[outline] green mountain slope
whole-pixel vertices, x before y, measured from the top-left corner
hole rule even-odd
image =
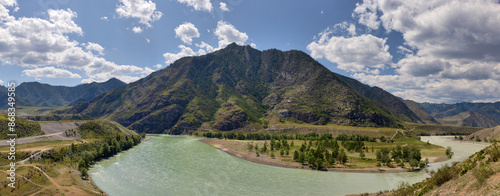
[[[17,138],[26,137],[32,136],[43,135],[44,133],[41,129],[40,125],[36,122],[25,120],[21,118],[15,118],[15,122],[16,126],[14,128],[15,132],[10,132],[9,129],[8,123],[10,122],[7,115],[1,114],[0,115],[0,140],[7,139],[11,138],[6,134],[13,133],[17,134]]]
[[[417,115],[414,111],[409,108],[401,98],[397,97],[386,91],[378,87],[371,87],[360,82],[354,79],[343,76],[337,74],[337,76],[343,80],[347,83],[358,92],[369,99],[377,103],[377,106],[381,108],[386,112],[401,119],[401,120],[411,122],[421,122],[422,120],[419,115]]]
[[[276,116],[285,121],[315,124],[336,124],[358,126],[376,126],[401,127],[400,120],[392,115],[398,113],[365,97],[345,82],[346,78],[333,73],[306,54],[300,51],[290,51],[284,52],[274,49],[261,52],[250,47],[231,44],[224,49],[203,56],[182,58],[166,68],[133,83],[112,90],[98,96],[88,103],[79,103],[66,112],[81,115],[86,118],[102,117],[115,120],[127,127],[141,132],[158,133],[166,132],[175,134],[186,133],[202,127],[224,131],[238,129],[253,130],[267,127],[269,115]]]
[[[421,105],[414,101],[410,100],[403,100],[403,102],[407,105],[409,109],[415,113],[418,117],[426,123],[432,123],[439,124],[439,122],[432,116],[426,111],[424,109]]]
[[[114,78],[102,83],[97,83],[95,82],[87,84],[82,84],[74,87],[58,86],[54,86],[47,84],[43,84],[36,82],[28,82],[20,84],[16,89],[16,93],[17,97],[25,100],[36,106],[51,107],[57,107],[64,106],[73,105],[80,102],[89,101],[98,95],[104,92],[108,91],[117,87],[125,85],[123,82]]]
[[[8,90],[6,87],[2,86],[0,86],[0,108],[1,110],[5,110],[9,107],[8,104]],[[30,102],[23,99],[16,95],[14,98],[15,98],[15,102],[17,105],[30,106],[34,106]]]
[[[444,124],[452,124],[465,126],[484,127],[490,128],[500,124],[500,102],[492,103],[471,103],[463,102],[465,103],[449,104],[443,104],[423,103],[419,104],[430,114],[439,121]]]

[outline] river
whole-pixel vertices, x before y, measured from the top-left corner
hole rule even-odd
[[[373,192],[395,189],[401,181],[405,181],[411,184],[424,180],[430,175],[425,172],[381,173],[362,173],[328,172],[283,168],[253,163],[227,154],[207,144],[200,142],[196,137],[160,135],[149,135],[150,139],[127,151],[100,162],[90,169],[90,173],[93,180],[103,191],[112,196],[135,195],[288,195],[340,195]],[[451,146],[454,153],[453,158],[445,162],[429,164],[431,169],[436,169],[444,164],[462,160],[485,147],[485,145],[458,142],[436,136],[422,137],[422,141],[427,141],[431,143],[443,146]]]

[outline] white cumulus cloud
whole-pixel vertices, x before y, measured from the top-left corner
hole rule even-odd
[[[183,45],[182,45],[177,46],[181,49],[181,51],[177,53],[167,53],[163,54],[163,55],[166,60],[165,62],[167,65],[170,64],[183,57],[190,56],[196,56],[200,54],[196,52],[192,49]]]
[[[90,42],[86,43],[83,43],[82,46],[84,46],[87,51],[95,51],[100,55],[104,55],[104,48],[100,45],[96,43]]]
[[[41,68],[37,68],[33,69],[23,70],[22,73],[29,77],[35,77],[40,78],[38,77],[57,78],[81,78],[81,76],[77,74],[71,72],[67,70],[62,69],[58,69],[54,67],[45,67]]]
[[[499,101],[498,85],[500,81],[500,36],[500,5],[498,1],[488,0],[463,0],[449,1],[445,0],[414,1],[397,0],[393,1],[377,0],[364,0],[356,5],[353,15],[359,22],[372,29],[377,29],[382,27],[387,31],[395,31],[402,34],[406,46],[410,48],[399,46],[399,52],[407,56],[394,65],[396,75],[355,75],[359,79],[363,79],[371,85],[380,85],[388,89],[396,90],[395,94],[410,99],[421,101],[446,102],[476,101],[480,100]],[[416,88],[413,84],[417,82],[424,88]],[[408,84],[406,88],[399,84]],[[412,82],[405,82],[411,78]]]
[[[133,27],[132,30],[133,32],[138,34],[142,32],[144,30],[140,27]]]
[[[190,56],[197,56],[206,54],[221,49],[234,42],[240,45],[244,45],[248,39],[248,35],[246,33],[238,31],[234,26],[226,22],[219,21],[217,27],[214,31],[214,35],[216,35],[219,41],[218,40],[219,47],[215,48],[207,43],[202,41],[194,44],[198,49],[197,51],[190,47],[183,45],[178,46],[181,50],[176,53],[170,53],[168,52],[163,54],[166,64],[168,65],[183,57]],[[190,23],[185,23],[175,29],[176,33],[176,37],[180,38],[184,43],[191,45],[194,37],[199,37],[199,33],[195,26]],[[251,43],[252,47],[256,47],[255,43]]]
[[[175,29],[176,37],[179,38],[185,43],[189,45],[191,45],[194,37],[195,38],[201,37],[200,36],[200,34],[198,30],[195,26],[194,24],[187,22],[180,25],[176,28]]]
[[[337,63],[339,68],[345,70],[353,72],[365,72],[376,71],[370,68],[380,69],[385,67],[386,64],[392,64],[392,56],[388,51],[389,47],[386,43],[386,39],[379,38],[372,35],[366,34],[358,36],[347,37],[341,36],[333,36],[333,31],[328,28],[319,35],[316,40],[309,44],[306,48],[310,51],[313,58],[324,58],[332,62]]]
[[[220,7],[219,8],[223,11],[229,12],[230,11],[227,7],[227,4],[223,2],[220,2]]]
[[[248,40],[248,36],[247,34],[236,29],[233,25],[223,21],[219,21],[215,30],[214,33],[217,36],[219,40],[218,45],[219,43],[219,49],[223,48],[228,45],[234,42],[237,44],[242,45]]]
[[[138,18],[140,23],[146,25],[147,27],[151,27],[151,22],[153,22],[160,19],[163,14],[159,11],[156,10],[156,4],[149,0],[119,0],[120,4],[116,7],[116,12],[120,17],[127,18]]]
[[[118,65],[100,56],[103,55],[104,47],[92,42],[82,43],[70,39],[68,35],[71,34],[82,36],[84,31],[72,20],[77,17],[76,13],[69,9],[63,10],[47,10],[47,19],[31,17],[24,17],[16,18],[9,15],[8,20],[2,19],[0,27],[0,59],[3,63],[33,68],[25,70],[24,74],[36,77],[43,77],[35,75],[40,72],[53,74],[47,76],[78,78],[83,76],[63,69],[69,69],[78,70],[85,74],[88,78],[83,80],[105,81],[113,77],[121,78],[140,77],[146,73],[151,72],[147,69],[131,65]],[[0,10],[5,7],[0,1]],[[54,69],[53,65],[59,67]],[[132,80],[122,80],[128,82]]]
[[[179,3],[183,3],[188,5],[189,6],[193,7],[195,10],[199,11],[201,10],[211,12],[213,8],[212,4],[211,4],[210,0],[177,0]]]

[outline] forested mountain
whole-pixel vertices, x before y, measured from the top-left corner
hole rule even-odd
[[[453,124],[466,126],[483,127],[493,127],[500,124],[500,102],[492,103],[471,103],[463,102],[465,103],[447,104],[443,104],[423,103],[419,104],[430,114],[439,121],[444,124]]]
[[[100,94],[120,86],[126,85],[122,81],[114,78],[100,84],[95,82],[87,84],[82,84],[74,87],[58,86],[54,86],[37,82],[25,82],[16,87],[16,92],[17,104],[27,106],[58,107],[72,105],[84,101],[89,101]],[[6,89],[4,88],[0,92],[0,96],[6,96]],[[6,103],[0,102],[1,106],[5,107]],[[2,99],[3,101],[8,99]]]
[[[68,110],[67,113],[81,115],[85,118],[103,117],[115,120],[129,128],[143,132],[156,133],[166,132],[176,134],[192,131],[202,126],[224,131],[244,128],[251,130],[267,127],[269,116],[275,116],[284,121],[315,124],[334,124],[360,126],[377,126],[400,127],[403,120],[419,121],[418,117],[405,106],[399,99],[378,88],[371,88],[353,80],[333,73],[303,52],[294,50],[283,52],[275,49],[259,51],[250,47],[232,44],[223,49],[203,56],[182,58],[167,67],[133,83],[112,90],[100,95],[87,103],[81,103]],[[382,99],[377,98],[378,93],[384,95]],[[387,100],[395,103],[387,105]]]
[[[6,105],[8,104],[8,89],[5,87],[0,85],[0,109],[3,110],[8,108],[10,106]],[[19,105],[28,106],[32,106],[33,104],[23,99],[16,96],[15,99],[15,103]]]

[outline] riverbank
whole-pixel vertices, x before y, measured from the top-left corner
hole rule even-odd
[[[293,161],[293,156],[287,155],[282,156],[278,154],[273,158],[266,154],[262,153],[257,157],[255,153],[245,149],[246,141],[234,140],[210,139],[200,139],[199,141],[210,145],[230,155],[252,162],[272,166],[289,168],[311,170],[315,169],[306,164],[303,164]],[[392,168],[385,166],[380,167],[376,167],[373,163],[371,168],[369,165],[363,164],[362,165],[358,162],[352,164],[352,158],[349,163],[349,160],[345,165],[337,164],[333,167],[326,168],[321,171],[343,172],[360,173],[394,173],[407,172],[407,168],[396,167]],[[438,160],[438,158],[434,158],[434,160]]]

